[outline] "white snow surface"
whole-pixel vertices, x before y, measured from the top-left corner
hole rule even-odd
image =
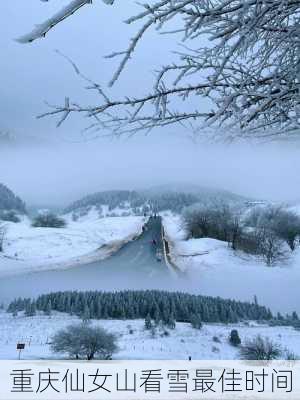
[[[248,324],[244,323],[231,325],[213,324],[204,324],[201,330],[194,329],[187,323],[177,323],[174,330],[167,329],[169,336],[163,336],[163,330],[157,329],[154,338],[150,331],[145,330],[143,320],[93,320],[90,324],[102,327],[117,337],[119,351],[114,355],[113,359],[170,359],[187,360],[190,355],[194,359],[239,359],[238,349],[227,343],[231,329],[237,329],[242,342],[257,336],[268,337],[273,341],[281,346],[282,350],[288,349],[298,355],[300,354],[300,332],[290,327],[272,327],[252,322]],[[51,316],[39,315],[32,317],[19,316],[15,317],[2,311],[0,317],[1,334],[0,339],[0,359],[17,359],[16,343],[20,342],[26,344],[25,351],[22,352],[22,359],[40,359],[63,358],[64,355],[51,353],[49,345],[52,336],[60,329],[72,324],[82,322],[76,317],[61,313],[55,313]],[[130,328],[134,333],[129,333]]]
[[[91,212],[76,222],[67,217],[67,224],[66,228],[35,228],[31,226],[31,221],[25,216],[20,223],[14,223],[10,222],[6,223],[7,231],[6,238],[4,244],[4,252],[0,254],[0,276],[9,275],[18,273],[31,272],[38,270],[44,270],[64,268],[105,258],[115,251],[124,243],[141,233],[142,226],[145,222],[145,218],[133,216],[123,217],[112,217],[100,218]]]
[[[299,289],[300,275],[300,249],[295,250],[286,264],[268,267],[260,260],[255,257],[247,255],[241,252],[235,252],[224,242],[215,239],[207,238],[185,240],[186,236],[179,216],[164,217],[163,220],[166,236],[169,240],[170,248],[170,255],[173,262],[190,277],[190,290],[206,295],[219,296],[225,298],[233,298],[241,300],[252,301],[255,294],[260,304],[270,307],[272,311],[291,312],[295,310],[300,312],[300,293]]]

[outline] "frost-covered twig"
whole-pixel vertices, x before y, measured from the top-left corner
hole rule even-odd
[[[88,4],[92,4],[92,0],[72,0],[69,4],[53,15],[53,16],[42,23],[37,25],[30,33],[24,35],[17,39],[20,43],[29,43],[41,38],[45,37],[48,32],[57,25],[61,22],[69,17],[73,14],[77,12],[80,8]],[[113,4],[115,0],[101,0],[107,4]],[[48,1],[44,0],[42,1]]]
[[[233,132],[231,136],[255,136],[270,137],[286,135],[296,135],[300,127],[300,0],[149,0],[147,4],[142,4],[142,11],[126,20],[127,24],[138,24],[137,32],[125,50],[113,53],[111,57],[122,57],[110,84],[115,83],[136,51],[137,45],[151,28],[166,35],[182,34],[182,48],[174,54],[173,62],[165,65],[159,70],[151,94],[136,98],[133,94],[128,94],[124,100],[112,99],[100,89],[100,101],[94,106],[64,105],[51,111],[45,115],[59,114],[63,119],[73,113],[83,113],[94,120],[91,126],[96,129],[105,127],[117,134],[151,129],[176,123],[199,120],[202,125]],[[203,98],[208,105],[209,111],[202,110]],[[90,88],[97,89],[101,86],[93,83]]]

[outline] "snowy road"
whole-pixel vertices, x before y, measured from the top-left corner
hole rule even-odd
[[[251,264],[232,254],[226,244],[219,243],[216,247],[208,248],[208,254],[197,257],[184,258],[185,263],[190,263],[184,274],[176,275],[170,272],[164,260],[160,262],[156,260],[156,249],[162,247],[161,234],[161,218],[152,219],[147,223],[147,230],[136,239],[127,243],[116,253],[110,257],[103,260],[66,269],[49,270],[27,273],[4,277],[0,279],[0,303],[5,303],[17,297],[33,297],[40,294],[56,291],[73,290],[97,290],[156,289],[172,291],[180,291],[198,294],[248,301],[252,301],[255,294],[260,304],[270,307],[273,312],[291,312],[295,310],[299,313],[299,292],[298,288],[299,276],[299,268],[266,268],[262,265]],[[180,252],[195,250],[194,245],[201,250],[207,239],[195,244],[183,240],[178,242],[171,236],[172,241],[185,247],[179,248]],[[151,243],[154,238],[157,242],[157,247]],[[180,266],[180,260],[175,258],[175,263]],[[266,291],[267,284],[271,289]],[[278,297],[278,292],[283,295]],[[187,247],[190,243],[191,249]]]
[[[161,230],[161,218],[149,218],[145,231],[139,238],[124,245],[116,254],[105,260],[64,270],[36,272],[4,278],[0,280],[0,300],[5,302],[16,297],[33,296],[44,293],[53,291],[70,290],[97,290],[132,289],[163,288],[171,288],[171,284],[172,276],[164,260],[158,261],[156,255],[157,249],[162,249]],[[156,246],[152,242],[153,238],[157,242]]]

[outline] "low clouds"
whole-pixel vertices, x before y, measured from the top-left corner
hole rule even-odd
[[[111,77],[116,66],[116,60],[103,60],[104,55],[124,49],[135,28],[121,24],[137,5],[119,1],[118,7],[107,7],[100,2],[95,2],[57,27],[46,38],[29,45],[22,45],[12,40],[31,30],[34,24],[44,20],[67,1],[55,0],[46,3],[30,0],[23,2],[11,0],[0,4],[0,44],[1,48],[0,79],[1,94],[0,105],[0,128],[11,131],[17,138],[12,146],[0,145],[0,181],[8,185],[30,203],[38,203],[63,205],[89,192],[108,189],[143,188],[159,184],[174,182],[186,182],[223,188],[254,197],[278,200],[300,200],[299,147],[291,145],[268,145],[264,146],[244,145],[225,146],[196,144],[188,139],[188,135],[181,126],[174,127],[145,136],[139,136],[126,140],[95,139],[82,136],[81,131],[86,125],[86,120],[77,117],[68,121],[57,131],[53,118],[36,120],[36,115],[48,110],[44,101],[54,104],[64,101],[64,97],[68,96],[81,103],[97,102],[97,97],[90,97],[69,64],[54,51],[58,49],[76,62],[85,74],[105,85]],[[138,95],[152,89],[153,70],[158,68],[163,57],[167,57],[168,51],[176,47],[165,34],[158,39],[154,33],[149,33],[145,42],[138,46],[136,57],[130,61],[127,70],[113,90],[115,95],[123,97],[129,91]]]
[[[96,139],[89,142],[64,142],[60,140],[42,143],[10,147],[3,147],[0,153],[0,181],[6,183],[29,203],[63,205],[90,192],[112,189],[138,189],[167,183],[184,182],[227,189],[251,197],[282,201],[300,200],[300,178],[296,172],[299,168],[298,148],[275,146],[260,147],[248,146],[220,146],[196,145],[180,135],[167,135],[162,138],[157,133],[146,137],[137,137],[127,140]]]

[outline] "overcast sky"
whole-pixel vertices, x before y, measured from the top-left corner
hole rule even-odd
[[[132,28],[121,22],[137,8],[131,1],[119,0],[113,8],[97,0],[50,32],[47,38],[28,45],[20,45],[14,39],[30,30],[34,24],[43,21],[68,1],[60,0],[44,2],[37,0],[11,0],[0,2],[0,46],[1,50],[0,67],[0,129],[12,132],[19,139],[17,145],[9,147],[0,144],[0,181],[8,185],[30,203],[44,203],[63,204],[89,192],[114,188],[137,188],[178,181],[206,185],[216,186],[254,197],[273,199],[278,201],[300,199],[299,165],[300,167],[299,145],[260,145],[248,144],[228,146],[205,144],[201,141],[197,144],[189,139],[190,133],[179,126],[157,131],[147,137],[141,136],[127,140],[82,137],[81,131],[87,122],[79,118],[70,119],[60,129],[56,129],[54,119],[36,120],[35,116],[48,110],[44,101],[54,104],[61,103],[66,95],[83,104],[97,101],[90,97],[68,63],[54,52],[56,48],[73,59],[85,74],[105,85],[111,77],[117,61],[103,59],[104,55],[124,49],[133,32]],[[159,38],[151,32],[139,47],[135,57],[114,89],[114,95],[122,96],[129,92],[136,94],[148,93],[151,88],[154,70],[171,58],[170,50],[176,49],[177,38],[171,39],[164,35]],[[199,107],[204,109],[209,106],[199,98]]]

